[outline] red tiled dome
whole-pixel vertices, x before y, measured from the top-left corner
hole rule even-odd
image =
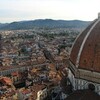
[[[76,40],[72,48],[72,50],[70,56],[70,60],[77,68],[89,70],[97,72],[100,72],[100,18],[97,19],[90,24],[79,36]]]

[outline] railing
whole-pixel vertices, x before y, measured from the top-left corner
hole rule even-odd
[[[84,84],[79,87],[83,88],[88,82],[85,82]]]

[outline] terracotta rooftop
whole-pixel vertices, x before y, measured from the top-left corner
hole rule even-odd
[[[18,76],[19,73],[17,72],[12,72],[11,75],[14,76]]]
[[[32,94],[31,98],[34,98],[31,100],[36,100],[37,96],[37,92],[45,88],[46,86],[43,84],[34,84],[32,87]]]
[[[1,77],[0,80],[2,83],[10,85],[8,84],[12,84],[12,82],[10,78],[6,77]]]
[[[23,94],[27,94],[31,93],[31,91],[27,89],[26,89],[22,91]]]

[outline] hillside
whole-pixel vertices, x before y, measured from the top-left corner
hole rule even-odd
[[[35,27],[44,28],[44,27],[51,28],[83,28],[87,27],[90,23],[90,21],[86,21],[74,20],[58,20],[46,19],[42,20],[44,19],[40,19],[38,20],[24,21],[14,22],[7,24],[0,24],[0,30],[12,30],[27,29],[31,29]]]

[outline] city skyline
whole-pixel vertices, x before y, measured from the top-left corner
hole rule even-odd
[[[97,19],[97,14],[98,14],[100,10],[99,6],[100,2],[99,0],[81,0],[4,0],[0,0],[0,23],[7,23],[15,21],[31,20],[40,19],[53,19],[60,20],[58,19],[67,20],[75,20],[75,19],[79,20],[90,21],[95,19],[96,17]]]

